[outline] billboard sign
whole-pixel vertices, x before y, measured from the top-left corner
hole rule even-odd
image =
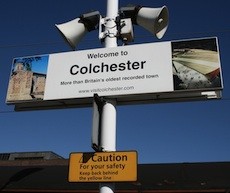
[[[153,43],[125,46],[112,48],[104,48],[60,53],[38,56],[15,58],[13,61],[13,65],[9,83],[8,91],[6,100],[8,104],[28,104],[32,102],[38,102],[45,106],[49,104],[57,104],[57,101],[65,101],[67,105],[82,104],[92,103],[93,94],[97,93],[98,95],[117,99],[118,103],[124,103],[132,101],[146,101],[155,97],[172,98],[182,97],[184,93],[192,98],[202,91],[215,91],[219,91],[223,88],[222,83],[219,53],[217,38],[206,38],[201,39]]]
[[[128,151],[126,152],[111,152],[77,153],[70,153],[69,173],[69,177],[68,178],[69,182],[116,182],[133,181],[137,181],[137,151]]]

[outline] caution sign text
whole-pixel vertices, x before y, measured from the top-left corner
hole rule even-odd
[[[105,152],[83,153],[70,153],[69,176],[69,182],[107,182],[130,181],[137,181],[137,152],[134,151],[130,152]]]

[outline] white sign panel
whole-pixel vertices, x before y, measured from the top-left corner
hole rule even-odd
[[[146,44],[122,47],[103,49],[98,49],[74,52],[55,54],[50,55],[49,60],[44,98],[45,100],[92,97],[95,92],[101,96],[118,95],[137,94],[158,92],[173,91],[173,78],[172,67],[171,42],[165,42],[163,43]]]
[[[211,98],[220,98],[223,87],[222,76],[217,38],[211,37],[212,38],[185,40],[180,41],[152,43],[109,48],[94,49],[45,55],[28,57],[14,58],[9,83],[6,102],[10,104],[17,104],[17,109],[31,108],[35,107],[39,109],[66,106],[71,106],[80,105],[85,106],[91,104],[94,94],[116,99],[117,104],[137,103],[148,102],[154,100],[153,102],[164,101],[170,101],[193,100]]]

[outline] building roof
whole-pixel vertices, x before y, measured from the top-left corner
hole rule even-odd
[[[168,164],[138,164],[138,178],[137,182],[123,182],[116,183],[116,192],[185,192],[229,192],[230,188],[230,162],[215,162],[211,163],[190,163]],[[54,159],[52,160],[34,160],[0,161],[0,192],[98,192],[99,184],[90,182],[82,183],[72,183],[68,182],[68,171],[69,159]]]
[[[31,160],[37,159],[41,160],[46,159],[46,160],[51,159],[64,159],[64,158],[57,154],[51,151],[40,151],[38,152],[18,152],[4,153],[0,153],[0,160]]]

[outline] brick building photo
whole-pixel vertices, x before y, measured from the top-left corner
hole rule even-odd
[[[44,73],[37,72],[33,71],[33,67],[34,65],[38,65],[42,66],[39,68],[44,68],[42,64],[45,62],[39,62],[45,58],[47,61],[47,57],[33,57],[31,58],[24,58],[20,61],[17,59],[14,60],[13,68],[11,74],[9,82],[8,90],[7,95],[7,102],[21,101],[38,100],[42,100],[44,95],[45,86],[46,78],[46,74]],[[31,61],[26,61],[29,60]]]

